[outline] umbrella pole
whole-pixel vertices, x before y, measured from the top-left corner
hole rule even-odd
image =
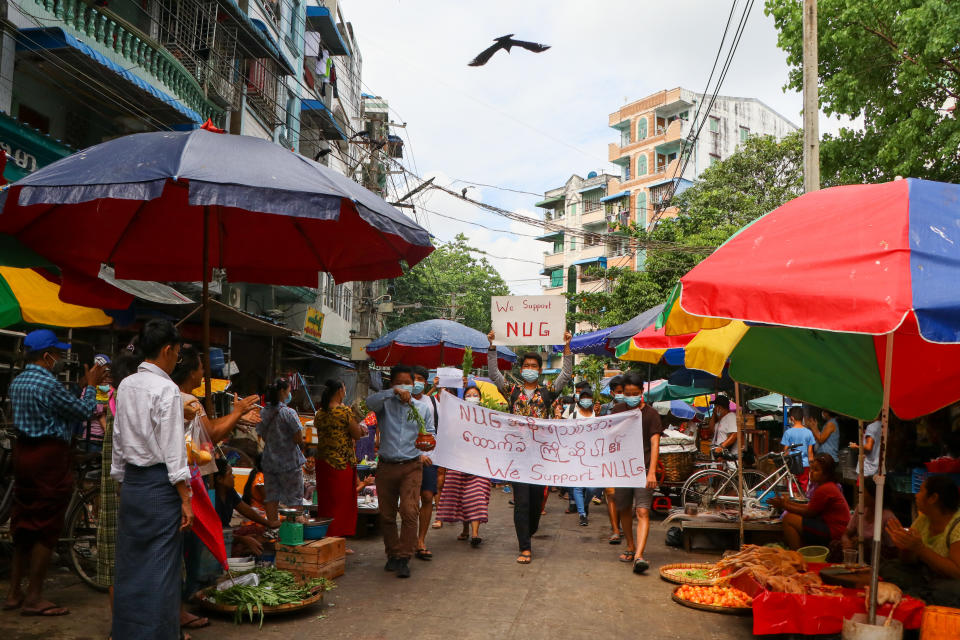
[[[203,309],[202,324],[202,340],[204,376],[204,404],[207,415],[213,416],[213,409],[211,389],[210,340],[210,330],[209,267],[209,207],[205,206],[203,210],[203,231],[202,238],[203,242],[202,255],[202,305]]]
[[[884,361],[883,400],[881,416],[882,426],[882,433],[879,444],[880,448],[878,463],[878,471],[875,477],[876,491],[871,573],[868,624],[876,625],[877,592],[882,534],[882,525],[883,497],[886,471],[885,466],[886,447],[888,435],[893,349],[893,332],[886,334],[886,345]]]
[[[863,536],[865,525],[864,492],[865,492],[863,467],[865,458],[863,449],[864,427],[863,421],[858,421],[858,471],[857,475],[858,487],[858,504],[857,508],[858,526],[858,564],[865,564],[864,545],[864,540]]]
[[[744,490],[743,479],[743,446],[742,423],[742,411],[740,397],[740,387],[739,382],[735,382],[735,401],[737,406],[736,411],[737,432],[738,454],[738,505],[739,539],[741,549],[745,542],[744,536],[743,509],[744,500],[743,495]]]

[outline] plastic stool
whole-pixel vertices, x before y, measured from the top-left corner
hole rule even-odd
[[[652,510],[660,512],[668,512],[672,507],[672,502],[670,498],[666,496],[660,496],[654,498],[652,505]]]

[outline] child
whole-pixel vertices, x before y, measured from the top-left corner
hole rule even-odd
[[[803,410],[799,407],[792,407],[788,415],[793,425],[785,431],[781,440],[781,444],[785,453],[800,453],[802,457],[802,463],[803,469],[801,474],[796,477],[802,491],[806,493],[809,477],[809,470],[810,462],[814,457],[814,448],[816,440],[813,434],[803,423]],[[799,444],[799,448],[790,448]]]
[[[256,525],[269,528],[279,528],[281,521],[271,522],[244,501],[234,488],[234,477],[230,466],[223,458],[217,458],[217,470],[214,475],[214,483],[215,495],[214,506],[224,528],[229,528],[234,510]],[[258,555],[262,554],[262,542],[257,534],[263,530],[253,526],[244,526],[234,531],[234,548]],[[236,555],[237,551],[233,551],[230,555]]]

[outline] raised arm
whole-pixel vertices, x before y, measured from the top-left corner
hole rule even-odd
[[[369,410],[376,413],[382,410],[386,400],[394,394],[394,392],[391,388],[387,390],[381,391],[368,396],[366,399],[366,403]]]
[[[506,379],[500,371],[498,367],[498,357],[496,348],[493,342],[495,338],[495,333],[491,330],[488,335],[490,343],[487,355],[488,375],[492,382],[505,397],[509,396],[510,389]]]
[[[568,331],[564,335],[564,339],[565,347],[563,353],[561,372],[554,381],[553,386],[554,392],[558,393],[573,379],[573,354],[570,347],[570,343],[573,335]]]

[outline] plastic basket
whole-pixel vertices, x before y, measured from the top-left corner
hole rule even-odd
[[[917,493],[928,475],[932,475],[923,467],[917,467],[912,470],[911,476],[912,482],[912,493]],[[935,475],[945,475],[950,477],[959,488],[960,486],[960,474],[954,473],[949,474],[932,474]]]
[[[924,611],[921,624],[920,640],[954,640],[960,637],[960,609],[937,606],[927,606]]]

